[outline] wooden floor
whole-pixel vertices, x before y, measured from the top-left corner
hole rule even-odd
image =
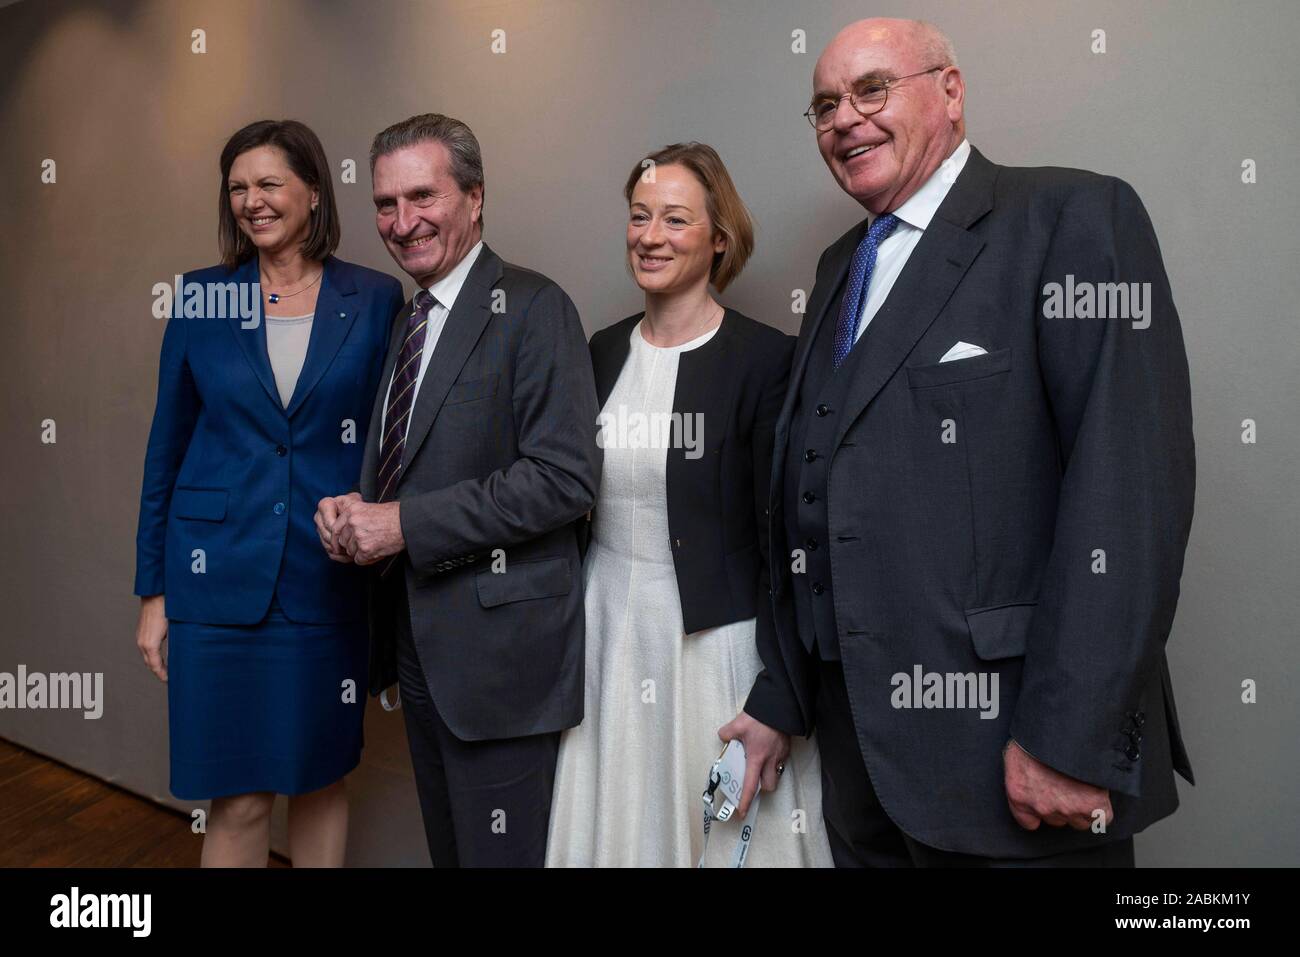
[[[0,739],[0,867],[198,867],[203,836],[191,831],[190,818]],[[278,855],[271,855],[270,867],[288,866]]]

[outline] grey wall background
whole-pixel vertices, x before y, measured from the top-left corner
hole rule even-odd
[[[0,671],[104,671],[107,703],[98,722],[67,712],[0,711],[0,735],[175,807],[168,793],[166,694],[134,650],[134,536],[143,453],[153,406],[162,323],[150,316],[152,284],[214,261],[218,150],[231,132],[256,118],[294,116],[315,128],[333,164],[357,160],[358,183],[340,186],[345,258],[397,273],[374,232],[366,157],[375,131],[414,112],[445,111],[473,125],[486,153],[488,241],[508,259],[550,274],[574,297],[589,332],[639,309],[640,298],[623,265],[623,178],[644,153],[668,142],[698,138],[718,148],[759,224],[757,255],[726,301],[792,333],[791,291],[810,288],[819,251],[863,214],[829,177],[804,118],[815,56],[840,26],[862,16],[889,14],[930,18],[953,36],[967,81],[969,139],[997,163],[1080,166],[1124,177],[1138,189],[1157,228],[1183,323],[1191,365],[1199,465],[1197,510],[1169,656],[1198,787],[1181,786],[1183,808],[1139,837],[1139,862],[1152,865],[1292,865],[1300,863],[1297,628],[1297,322],[1300,189],[1294,170],[1300,144],[1294,110],[1300,7],[1292,2],[919,2],[914,3],[582,0],[451,2],[30,0],[0,9],[0,201],[3,205],[0,467],[6,552],[0,577]],[[401,720],[371,704],[364,763],[350,781],[354,801],[349,856],[353,864],[427,864]],[[1258,681],[1258,703],[1242,704],[1241,681]],[[57,160],[57,184],[40,182],[43,159]],[[57,443],[42,444],[40,422],[57,420]],[[191,30],[206,30],[207,53],[191,53]],[[1107,53],[1090,52],[1092,30],[1106,30]],[[1257,421],[1258,442],[1242,444],[1244,418]],[[808,53],[791,52],[792,30],[806,31]],[[1242,184],[1241,163],[1258,163],[1258,183]],[[505,30],[506,53],[490,52],[494,29]]]

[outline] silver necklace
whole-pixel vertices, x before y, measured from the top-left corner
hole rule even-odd
[[[292,298],[304,292],[313,286],[320,280],[323,275],[323,268],[314,279],[293,293],[281,294],[273,292],[267,294],[267,299],[268,303],[274,304],[284,299]]]

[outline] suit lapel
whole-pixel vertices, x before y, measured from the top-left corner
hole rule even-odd
[[[794,353],[788,389],[776,425],[769,498],[769,506],[780,502],[783,494],[784,465],[790,420],[806,371],[811,348],[851,264],[852,256],[869,226],[865,219],[858,227],[841,239],[829,262],[825,281],[816,284]]]
[[[392,321],[388,349],[372,411],[363,458],[360,483],[360,491],[366,501],[373,501],[376,489],[381,423],[394,367],[400,353],[401,344],[404,340],[409,317],[414,307],[413,301],[408,299]]]
[[[264,311],[260,288],[254,298],[257,304],[257,325],[252,328],[243,328],[244,319],[237,315],[227,317],[226,321],[237,343],[269,398],[277,410],[284,411],[270,363],[267,346]],[[257,257],[253,256],[237,267],[231,276],[231,281],[240,284],[253,284],[258,282]]]
[[[996,167],[973,148],[965,166],[908,259],[891,292],[853,350],[866,350],[859,358],[838,424],[832,448],[838,448],[847,430],[896,371],[944,307],[985,243],[967,228],[991,209]]]
[[[818,285],[810,302],[809,317],[801,328],[799,341],[792,362],[791,383],[801,383],[805,373],[812,345],[847,275],[853,255],[869,227],[868,221],[864,219],[860,225],[841,241],[840,245],[833,255],[828,270],[828,281]]]
[[[339,268],[338,260],[331,256],[325,260],[321,289],[319,293],[306,358],[285,414],[292,417],[318,382],[333,360],[355,321],[357,309],[350,308],[349,297],[355,296],[356,288],[352,278]]]
[[[422,445],[447,395],[489,321],[492,290],[503,274],[503,261],[485,244],[469,273],[442,330],[420,384],[403,453],[403,464],[399,485],[407,473],[409,464]]]

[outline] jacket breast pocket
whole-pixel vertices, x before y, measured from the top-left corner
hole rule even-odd
[[[457,383],[448,391],[444,406],[459,404],[493,396],[497,391],[499,379],[499,374],[492,374],[481,378]]]
[[[508,562],[504,572],[494,573],[490,568],[477,572],[475,582],[480,605],[485,608],[524,600],[559,596],[568,594],[572,588],[573,578],[569,560],[563,556],[557,558]]]
[[[969,358],[916,367],[906,367],[910,389],[920,389],[941,386],[990,377],[1008,372],[1011,368],[1011,349],[1009,347]]]
[[[176,487],[172,497],[172,507],[174,516],[183,519],[217,522],[223,521],[226,513],[228,498],[228,490],[190,487]]]
[[[994,660],[1021,656],[1025,654],[1029,628],[1036,608],[1036,602],[1020,602],[966,610],[965,615],[975,653],[981,660]]]

